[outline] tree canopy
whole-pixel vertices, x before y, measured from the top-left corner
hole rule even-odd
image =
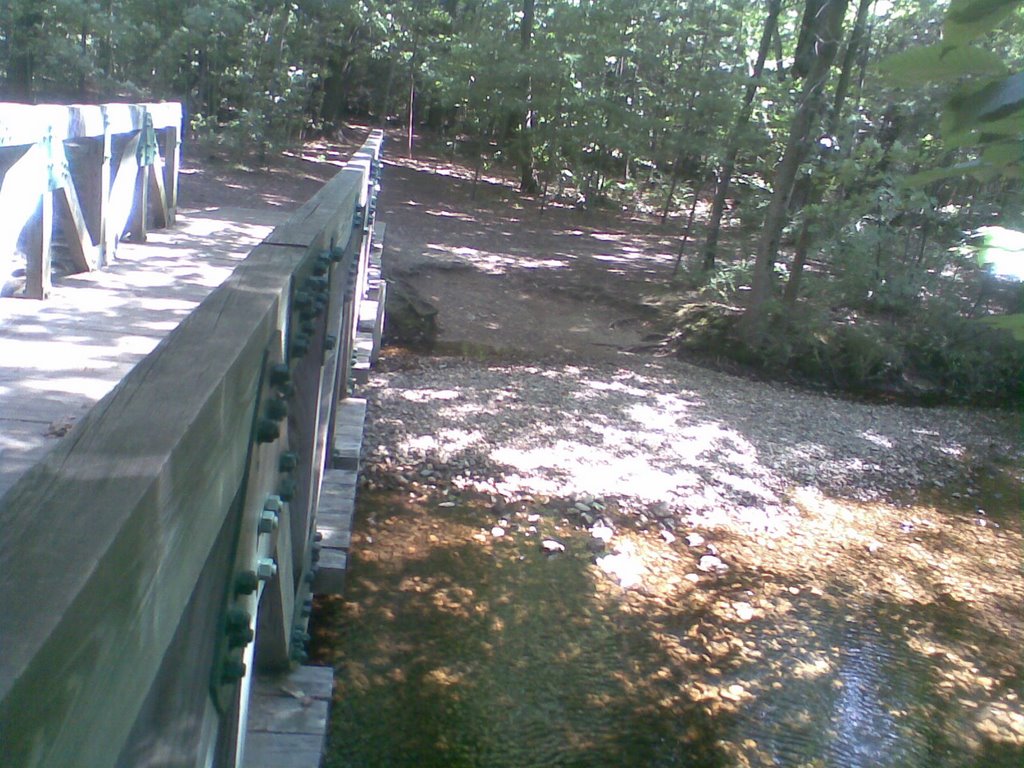
[[[266,148],[300,140],[354,117],[405,128],[411,148],[413,131],[428,131],[474,164],[505,164],[525,192],[590,208],[614,205],[682,228],[677,283],[742,311],[738,338],[751,357],[787,367],[824,359],[833,378],[883,379],[927,367],[962,341],[961,357],[943,363],[971,389],[972,349],[996,347],[999,360],[1014,355],[992,340],[977,344],[978,320],[1018,309],[1019,302],[977,268],[976,255],[992,227],[1021,230],[1020,181],[1024,159],[1024,20],[1020,0],[762,0],[314,0],[195,0],[168,4],[149,0],[11,0],[0,7],[0,71],[6,100],[92,101],[122,98],[183,100],[192,129],[216,135],[240,148]],[[912,354],[895,349],[893,326],[914,337]]]

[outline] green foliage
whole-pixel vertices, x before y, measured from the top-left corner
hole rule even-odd
[[[948,97],[940,122],[943,135],[950,146],[976,148],[975,157],[948,166],[910,175],[908,183],[921,185],[968,174],[984,180],[1001,175],[1016,178],[1024,177],[1024,72],[1008,73],[1009,67],[1003,56],[968,43],[979,37],[990,33],[1010,17],[1022,4],[1022,0],[953,0],[946,14],[942,43],[910,49],[890,56],[879,65],[879,69],[894,85],[918,85],[943,82],[956,82]]]
[[[1005,74],[1006,66],[1001,57],[989,50],[970,45],[952,46],[947,43],[937,43],[932,45],[912,48],[889,57],[879,64],[878,70],[892,83],[899,86],[912,86],[943,82],[955,81],[965,76],[980,76]]]

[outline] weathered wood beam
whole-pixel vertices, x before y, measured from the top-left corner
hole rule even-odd
[[[105,252],[107,260],[111,261],[117,243],[125,232],[132,214],[134,197],[139,169],[137,154],[141,133],[135,133],[126,142],[117,163],[117,170],[112,182],[108,200],[106,233],[107,241]]]
[[[48,297],[52,288],[50,248],[53,224],[53,196],[49,191],[45,191],[38,198],[38,214],[31,219],[27,228],[26,245],[26,282],[24,292],[25,298],[44,299]]]
[[[306,253],[302,249],[259,246],[225,284],[221,286],[0,501],[0,690],[0,727],[4,734],[5,767],[113,765],[151,685],[245,472],[258,380],[254,378],[276,329],[292,271]]]
[[[0,102],[0,147],[35,144],[48,134],[56,141],[103,136],[105,127],[113,134],[128,133],[141,129],[144,115],[147,111],[152,117],[154,128],[180,127],[183,115],[181,104],[176,102],[90,105],[30,105]]]
[[[36,214],[39,206],[39,197],[47,191],[47,173],[45,152],[40,144],[32,144],[4,175],[0,190],[0,251],[10,253],[16,250],[20,236],[30,218]]]
[[[99,266],[99,250],[97,245],[93,243],[74,183],[70,181],[64,186],[54,192],[60,205],[60,219],[72,260],[79,271],[91,271]]]

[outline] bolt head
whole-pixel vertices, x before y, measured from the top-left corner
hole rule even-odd
[[[266,414],[269,419],[276,421],[282,421],[287,415],[288,411],[287,404],[284,400],[276,397],[268,400],[266,407]]]
[[[222,668],[222,683],[227,684],[232,684],[242,679],[245,675],[247,670],[245,664],[239,659],[229,658],[224,661]]]
[[[258,578],[263,581],[269,581],[277,575],[277,564],[272,558],[262,558],[257,562],[256,571]]]
[[[258,588],[259,580],[255,571],[251,570],[240,572],[236,577],[235,582],[235,590],[236,594],[243,595],[253,594]]]
[[[272,442],[278,438],[280,434],[280,429],[278,423],[271,419],[267,418],[261,418],[258,422],[256,428],[256,441],[259,443],[268,443]]]
[[[284,385],[290,383],[291,379],[290,367],[284,363],[279,363],[271,367],[269,376],[270,384],[275,387],[279,387]]]
[[[258,533],[263,534],[269,534],[274,532],[279,527],[279,516],[277,512],[269,510],[264,510],[261,514],[258,526]]]
[[[286,478],[281,481],[279,488],[278,494],[283,501],[290,502],[293,500],[296,489],[296,484],[294,480],[290,478]]]
[[[294,470],[298,464],[298,454],[292,451],[288,451],[280,454],[278,467],[280,472],[288,472]]]

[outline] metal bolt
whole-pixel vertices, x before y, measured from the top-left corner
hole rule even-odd
[[[292,650],[291,655],[292,660],[293,660],[300,664],[304,664],[309,658],[307,653],[301,649],[297,648]]]
[[[280,512],[282,508],[282,501],[280,497],[276,495],[269,495],[265,501],[263,509],[274,512]]]
[[[267,402],[266,409],[266,416],[274,421],[281,421],[287,416],[288,410],[286,402],[278,398],[272,398]]]
[[[304,334],[298,334],[292,339],[291,349],[292,355],[296,357],[302,357],[309,351],[309,337]]]
[[[268,581],[276,576],[278,570],[276,562],[271,558],[262,558],[257,561],[256,568],[256,572],[259,579],[263,581]]]
[[[298,454],[292,451],[288,451],[280,454],[278,466],[280,472],[288,472],[294,470],[298,464]]]
[[[331,334],[326,334],[324,341],[324,346],[327,351],[330,351],[336,348],[337,343],[337,339],[335,335]]]
[[[278,490],[278,494],[282,500],[288,502],[292,501],[296,490],[296,482],[291,478],[284,478],[281,482]]]
[[[261,418],[258,422],[256,428],[256,439],[258,443],[267,443],[272,442],[279,437],[280,431],[278,423],[269,418]]]
[[[305,572],[303,576],[303,580],[308,584],[312,584],[315,580],[317,568],[314,566]]]
[[[291,373],[288,365],[284,363],[278,363],[271,367],[269,377],[271,386],[280,387],[289,384],[291,380]]]
[[[322,541],[324,537],[322,532],[318,531],[317,530],[314,534],[314,541],[316,542],[320,542]]]
[[[344,254],[344,248],[336,245],[331,249],[330,254],[331,259],[335,262],[339,262],[342,258]]]
[[[292,639],[293,643],[304,645],[308,644],[311,639],[310,635],[300,628],[296,628],[292,634]]]
[[[269,534],[274,532],[279,527],[279,517],[278,513],[270,510],[262,510],[258,524],[258,533],[263,534]]]
[[[254,630],[250,627],[246,627],[230,634],[229,639],[229,647],[233,648],[244,647],[254,640],[255,636]]]
[[[308,598],[304,600],[302,605],[300,609],[300,615],[303,617],[308,617],[311,615],[313,607],[313,602],[312,598]]]
[[[293,308],[300,309],[303,307],[310,306],[313,301],[313,296],[307,291],[300,291],[295,294],[292,303]]]
[[[239,595],[246,595],[253,594],[258,588],[258,584],[259,580],[255,571],[251,570],[240,572],[236,577],[235,582],[235,592]]]
[[[315,276],[325,276],[329,269],[332,260],[331,251],[327,251],[316,257],[313,266],[312,271]]]
[[[241,607],[232,607],[226,614],[226,630],[229,640],[229,647],[246,646],[254,637],[254,633],[251,627],[252,617],[250,613]]]
[[[222,668],[222,684],[232,684],[242,679],[245,675],[247,670],[245,664],[239,659],[230,658],[224,661]]]

